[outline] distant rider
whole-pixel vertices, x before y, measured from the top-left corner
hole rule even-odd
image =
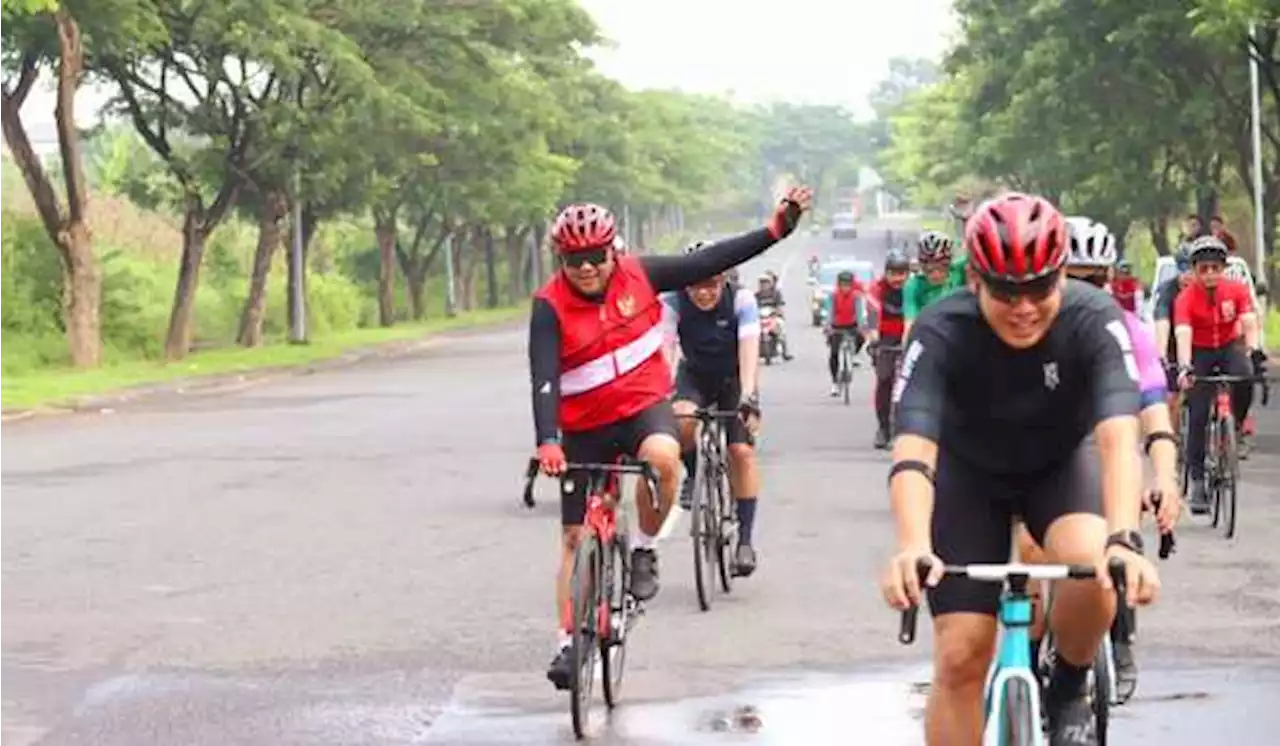
[[[771,272],[767,272],[758,279],[758,286],[755,296],[757,305],[760,309],[771,308],[778,320],[779,340],[783,359],[788,361],[794,358],[789,352],[785,324],[785,301],[781,290],[778,286],[776,276]]]
[[[832,384],[830,395],[836,398],[840,393],[838,377],[839,371],[839,350],[844,335],[849,334],[853,336],[855,353],[860,352],[865,342],[863,335],[859,331],[860,321],[864,316],[862,305],[866,290],[854,277],[852,271],[843,270],[838,273],[836,286],[825,302],[827,323],[826,334],[829,351],[828,365]]]
[[[887,449],[890,439],[890,399],[900,357],[905,323],[903,312],[903,289],[909,275],[910,261],[903,252],[894,249],[886,256],[883,276],[874,282],[869,290],[867,306],[870,318],[867,323],[869,347],[875,350],[872,356],[875,361],[876,383],[874,401],[878,427],[874,443],[877,449]]]

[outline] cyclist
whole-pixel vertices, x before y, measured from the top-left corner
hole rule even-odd
[[[926,584],[934,618],[935,670],[926,713],[927,744],[978,743],[981,737],[983,684],[994,650],[1000,587],[970,579],[942,578],[942,563],[1004,563],[1010,556],[1014,517],[1020,516],[1052,562],[1090,564],[1099,570],[1098,581],[1060,581],[1051,620],[1059,654],[1044,700],[1053,744],[1096,744],[1095,723],[1085,685],[1095,652],[1113,617],[1115,600],[1105,568],[1108,555],[1124,561],[1130,603],[1151,603],[1160,585],[1154,566],[1143,557],[1139,523],[1142,468],[1138,456],[1138,373],[1120,309],[1104,291],[1062,278],[1068,240],[1062,215],[1043,198],[1011,193],[983,203],[966,225],[965,245],[977,283],[925,309],[911,333],[896,387],[896,432],[889,482],[897,529],[897,550],[883,578],[883,593],[891,607],[902,609],[921,600],[917,561],[933,565]]]
[[[1114,265],[1114,275],[1110,280],[1110,288],[1113,296],[1122,309],[1130,313],[1138,313],[1142,306],[1144,298],[1144,289],[1140,280],[1132,275],[1132,268],[1129,262],[1125,260],[1117,260]]]
[[[917,243],[917,255],[920,266],[920,274],[911,276],[906,282],[903,292],[903,305],[905,321],[904,336],[909,334],[913,321],[925,307],[934,301],[965,285],[966,261],[963,257],[953,259],[953,243],[950,237],[940,231],[926,231],[920,234]]]
[[[1156,518],[1162,534],[1172,530],[1180,513],[1181,503],[1177,481],[1177,445],[1166,404],[1166,380],[1151,333],[1135,314],[1121,306],[1123,318],[1130,338],[1139,376],[1140,406],[1139,418],[1147,452],[1151,457],[1154,475],[1154,488],[1146,494],[1148,504],[1154,495],[1162,496]],[[1116,239],[1106,226],[1086,218],[1071,218],[1067,220],[1069,246],[1065,269],[1068,276],[1104,289],[1112,279],[1112,267],[1117,264]],[[1118,617],[1111,630],[1116,667],[1117,688],[1122,698],[1128,700],[1136,687],[1138,670],[1129,641],[1122,634]],[[1024,562],[1041,562],[1044,554],[1021,523],[1017,532],[1018,555]],[[1043,620],[1038,616],[1032,630],[1032,660],[1036,657],[1043,631]]]
[[[863,300],[865,295],[865,288],[856,279],[851,270],[841,270],[837,276],[836,286],[824,301],[826,323],[825,334],[829,350],[828,364],[832,385],[830,396],[837,397],[840,393],[838,377],[839,373],[839,351],[844,335],[848,334],[852,335],[855,347],[855,354],[861,351],[865,340],[859,329],[860,320],[864,318]]]
[[[1156,290],[1153,314],[1155,339],[1166,373],[1166,381],[1169,394],[1168,402],[1172,421],[1180,422],[1181,393],[1177,380],[1177,354],[1175,342],[1172,332],[1172,315],[1174,303],[1178,295],[1193,279],[1190,258],[1190,243],[1182,243],[1174,254],[1177,275],[1161,283]]]
[[[764,228],[732,237],[689,256],[616,257],[612,250],[617,221],[607,209],[593,204],[568,205],[555,220],[551,235],[562,268],[535,294],[530,321],[529,355],[537,458],[545,474],[563,475],[567,462],[610,462],[620,453],[635,455],[651,463],[659,475],[660,496],[656,508],[643,486],[638,497],[639,523],[632,560],[632,593],[641,600],[653,598],[659,587],[655,537],[677,496],[680,449],[678,433],[668,398],[672,376],[663,352],[662,305],[657,293],[683,287],[719,273],[762,252],[791,233],[813,197],[808,187],[791,189],[777,207]],[[546,675],[560,689],[568,687],[572,668],[568,648],[571,639],[570,580],[585,507],[585,480],[571,476],[561,482],[562,549],[556,587],[560,645]]]
[[[781,290],[777,284],[777,276],[771,272],[765,272],[758,280],[758,287],[754,297],[756,305],[760,308],[772,308],[778,320],[779,334],[782,356],[785,361],[790,361],[793,357],[789,352],[785,326],[785,318],[784,311],[786,303]]]
[[[868,296],[869,321],[868,330],[869,347],[881,344],[901,345],[903,338],[903,288],[909,274],[909,260],[903,252],[895,250],[886,255],[883,276],[872,284]],[[874,401],[878,427],[874,443],[876,449],[888,448],[890,424],[890,399],[900,351],[880,355],[878,348],[875,358],[876,383]]]
[[[670,335],[677,339],[683,356],[676,369],[674,413],[690,415],[700,406],[712,406],[721,410],[738,410],[754,424],[759,416],[758,378],[760,319],[756,299],[748,289],[732,289],[719,274],[686,288],[684,292],[663,293],[664,321]],[[737,419],[725,423],[731,482],[739,524],[739,544],[735,551],[734,573],[748,577],[756,568],[756,555],[752,545],[752,533],[760,485],[752,436],[745,421]],[[686,419],[680,421],[685,478],[679,502],[686,511],[692,507],[697,457],[697,421]]]
[[[1224,242],[1216,236],[1206,235],[1192,242],[1189,253],[1195,278],[1174,301],[1173,315],[1177,354],[1179,387],[1186,393],[1195,377],[1209,375],[1216,371],[1237,376],[1262,375],[1265,371],[1266,355],[1259,347],[1257,317],[1248,285],[1223,276],[1229,251]],[[1188,393],[1189,412],[1186,457],[1191,495],[1191,511],[1197,515],[1207,512],[1209,507],[1204,478],[1205,438],[1212,388],[1200,387]],[[1242,427],[1252,402],[1253,383],[1245,382],[1232,386],[1232,407],[1237,428]],[[1236,343],[1242,335],[1249,354]]]
[[[821,267],[821,262],[819,256],[816,254],[811,254],[809,258],[807,268],[809,277],[814,278],[818,277]]]

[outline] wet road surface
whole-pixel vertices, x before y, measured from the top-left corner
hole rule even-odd
[[[542,678],[553,642],[551,589],[559,515],[549,483],[532,513],[517,504],[530,439],[523,328],[449,337],[411,358],[277,382],[228,395],[157,400],[104,415],[22,422],[3,428],[3,740],[4,744],[537,744],[571,742],[565,699]],[[828,398],[824,346],[803,312],[805,261],[811,252],[880,258],[885,246],[879,229],[854,242],[797,235],[742,271],[748,281],[768,267],[783,273],[795,361],[763,371],[766,435],[760,455],[765,479],[757,530],[761,569],[703,614],[696,610],[686,523],[674,520],[661,556],[664,588],[633,635],[622,707],[607,720],[599,710],[595,742],[619,744],[776,743],[920,744],[919,710],[928,676],[928,634],[911,649],[895,644],[896,619],[880,602],[873,581],[893,538],[883,485],[887,456],[871,449],[870,381],[862,368],[851,408]],[[1203,525],[1183,525],[1179,554],[1163,566],[1163,603],[1141,616],[1139,695],[1115,715],[1115,742],[1273,744],[1280,725],[1280,586],[1276,582],[1280,539],[1280,415],[1260,412],[1257,454],[1244,466],[1240,536],[1228,543]]]

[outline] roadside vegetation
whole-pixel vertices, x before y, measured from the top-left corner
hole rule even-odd
[[[575,199],[601,202],[623,216],[627,240],[639,251],[669,250],[695,236],[741,230],[761,219],[783,183],[851,184],[873,149],[868,127],[837,106],[738,106],[723,98],[657,90],[631,91],[598,72],[588,54],[605,40],[591,17],[572,0],[499,0],[483,3],[380,2],[121,0],[3,0],[4,86],[3,239],[0,243],[4,405],[18,406],[168,377],[323,357],[351,345],[425,333],[449,317],[452,324],[514,318],[553,266],[543,238],[557,208]],[[57,153],[41,155],[19,116],[34,86],[52,87],[56,98]],[[82,132],[70,116],[78,89],[91,82],[115,92],[98,125]],[[300,273],[308,346],[279,349],[291,329],[290,285]],[[294,228],[301,232],[302,260],[297,274],[291,265]]]

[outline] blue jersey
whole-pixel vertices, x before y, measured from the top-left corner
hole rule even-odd
[[[740,340],[758,338],[760,331],[759,309],[754,295],[748,290],[726,286],[718,303],[708,310],[699,309],[685,291],[668,292],[661,295],[664,306],[664,326],[669,339],[678,341],[687,367],[693,373],[710,377],[735,377],[738,370],[738,346]]]

